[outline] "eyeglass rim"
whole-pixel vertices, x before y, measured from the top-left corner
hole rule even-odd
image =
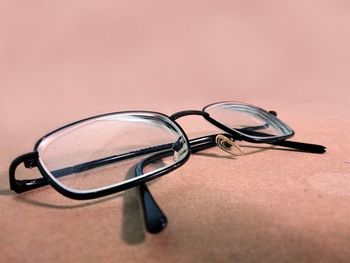
[[[166,174],[178,168],[188,161],[191,153],[190,143],[186,133],[180,125],[176,121],[176,119],[187,115],[200,115],[205,119],[222,130],[232,135],[236,140],[243,140],[254,143],[275,142],[283,140],[294,135],[294,132],[287,136],[279,137],[267,140],[263,138],[259,140],[251,138],[232,129],[227,127],[209,116],[211,115],[203,110],[214,104],[225,103],[223,102],[217,102],[205,106],[202,111],[186,111],[178,112],[170,116],[159,112],[139,110],[125,111],[107,113],[89,117],[67,124],[48,133],[39,139],[34,146],[34,152],[30,153],[34,156],[38,154],[36,165],[42,175],[54,189],[69,198],[83,200],[96,198],[119,192],[137,186]],[[185,157],[178,162],[171,165],[163,169],[163,170],[152,173],[145,177],[128,183],[93,192],[81,193],[73,192],[62,187],[54,181],[45,169],[44,165],[43,165],[37,150],[41,142],[47,137],[61,130],[80,123],[86,121],[96,118],[117,114],[122,114],[124,113],[128,114],[136,113],[153,114],[161,116],[178,128],[182,134],[189,149]],[[247,105],[260,109],[256,106],[245,103],[240,103]],[[17,162],[22,159],[24,155],[17,158]],[[13,170],[13,180],[16,181],[15,176]],[[231,103],[236,103],[238,102],[227,101]],[[11,167],[15,170],[17,167]],[[33,189],[30,186],[28,190]],[[18,189],[20,190],[27,191],[24,189]]]
[[[134,110],[132,111],[126,111],[107,113],[86,118],[67,124],[48,133],[38,140],[35,145],[33,151],[38,153],[37,160],[37,167],[42,175],[56,191],[69,198],[81,200],[92,199],[123,191],[124,190],[138,186],[149,181],[153,180],[174,170],[186,163],[190,156],[190,145],[188,137],[180,125],[174,121],[168,116],[162,113],[151,111]],[[166,119],[166,121],[170,123],[178,129],[185,140],[188,150],[185,156],[180,160],[160,170],[151,172],[147,176],[138,178],[128,182],[107,186],[99,189],[87,190],[77,190],[67,187],[62,184],[47,170],[46,166],[40,156],[38,149],[41,143],[47,138],[53,134],[70,127],[90,120],[113,115],[119,115],[121,114],[150,114],[156,116],[158,115]],[[164,121],[160,118],[158,119]]]
[[[242,140],[243,140],[254,143],[270,143],[279,141],[287,139],[291,137],[295,134],[294,130],[291,128],[284,122],[264,109],[248,103],[236,101],[221,101],[219,102],[211,103],[203,108],[202,111],[208,113],[208,115],[203,117],[206,119],[210,122],[215,122],[217,126],[218,126],[223,130],[231,134],[233,133],[237,136],[242,138]],[[265,114],[271,115],[269,117],[277,121],[278,122],[288,130],[288,133],[284,135],[279,135],[268,137],[262,137],[250,136],[241,132],[236,129],[228,127],[219,121],[211,117],[209,112],[206,111],[208,108],[220,104],[229,104],[244,105],[262,112]]]

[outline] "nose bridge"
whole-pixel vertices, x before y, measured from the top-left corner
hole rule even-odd
[[[205,117],[207,117],[210,115],[206,112],[197,110],[184,110],[186,111],[182,111],[172,114],[170,117],[171,120],[175,120],[182,117],[186,116],[197,115]]]
[[[221,134],[217,134],[216,136],[215,134],[213,135],[197,138],[190,140],[191,145],[191,149],[194,150],[198,146],[202,146],[201,141],[202,139],[207,140],[205,139],[210,139],[210,141],[206,142],[204,148],[208,148],[212,147],[216,145],[221,149],[224,151],[233,155],[242,155],[243,153],[242,149],[237,145],[234,142],[234,141],[225,136]],[[207,112],[195,110],[184,110],[186,111],[182,111],[172,114],[169,118],[174,121],[182,117],[189,116],[201,116],[212,124],[218,128],[220,128],[216,121],[211,119],[209,116],[210,116]],[[239,154],[235,154],[235,150],[239,150]],[[196,144],[199,143],[199,145]],[[210,147],[205,147],[208,146]]]
[[[186,111],[182,111],[172,114],[170,117],[171,120],[174,121],[182,117],[189,116],[202,116],[205,122],[210,124],[214,126],[222,132],[223,131],[232,135],[235,135],[235,138],[240,138],[240,135],[232,130],[228,128],[219,122],[212,118],[211,118],[209,113],[205,111],[195,110],[184,110]]]

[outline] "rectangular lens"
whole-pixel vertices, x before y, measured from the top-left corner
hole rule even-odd
[[[57,183],[71,191],[75,190],[88,192],[123,184],[129,181],[138,180],[135,176],[135,167],[137,163],[152,155],[164,152],[168,152],[167,162],[160,162],[151,168],[149,167],[142,177],[148,176],[165,169],[183,160],[188,153],[189,149],[185,137],[178,127],[168,118],[160,114],[143,112],[131,112],[127,113],[118,113],[105,115],[92,118],[67,126],[43,138],[37,148],[42,166]],[[179,148],[179,141],[186,143],[181,143]]]
[[[223,102],[210,105],[203,109],[211,115],[209,116],[227,127],[236,131],[248,137],[261,141],[265,139],[276,139],[285,138],[293,135],[293,130],[280,120],[268,112],[260,108],[248,104],[237,102]]]

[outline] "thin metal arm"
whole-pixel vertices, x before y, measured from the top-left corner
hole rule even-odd
[[[75,173],[77,173],[106,165],[129,159],[141,156],[159,151],[170,149],[175,144],[171,143],[158,146],[146,148],[131,152],[107,157],[95,160],[56,170],[51,172],[52,175],[57,178]],[[11,163],[9,171],[10,187],[13,190],[18,193],[24,192],[33,189],[49,184],[45,178],[40,178],[25,180],[17,180],[15,177],[15,172],[17,167],[23,162],[26,168],[32,168],[37,166],[38,158],[38,152],[33,152],[22,155],[17,158]]]
[[[88,170],[110,164],[129,159],[169,149],[175,145],[171,143],[158,146],[146,148],[131,152],[107,157],[60,169],[51,172],[56,178],[59,177]],[[11,165],[9,175],[11,189],[18,193],[24,192],[33,189],[49,184],[45,178],[41,178],[26,180],[19,180],[15,179],[15,170],[20,163],[24,162],[26,167],[29,168],[36,167],[36,164],[38,156],[38,152],[33,152],[21,156],[15,159]],[[292,148],[306,152],[320,154],[326,152],[326,147],[320,145],[304,143],[283,140],[269,144]],[[192,152],[197,152],[215,146],[215,138],[217,134],[203,137],[190,140],[190,148]],[[258,136],[269,136],[269,134],[258,132],[256,130],[265,128],[265,124],[261,126],[250,127],[239,129],[238,130],[249,135]],[[225,135],[229,136],[231,135],[227,134]]]
[[[56,177],[65,176],[70,174],[88,170],[131,158],[137,157],[152,153],[159,151],[165,151],[168,149],[172,152],[173,143],[148,148],[119,155],[112,156],[69,167],[57,170],[52,172]],[[148,232],[153,233],[158,233],[165,229],[167,225],[167,218],[165,214],[161,209],[153,197],[146,184],[139,185],[139,195],[144,216],[145,225]],[[11,189],[19,193],[40,187],[48,184],[45,178],[41,178],[29,180],[15,180],[15,171],[18,165],[23,162],[28,169],[36,166],[35,162],[38,158],[37,153],[33,152],[19,157],[11,164],[10,171],[10,181]],[[289,141],[281,141],[270,144],[288,147],[307,152],[316,153],[323,153],[327,150],[324,146],[312,144]],[[215,139],[217,134],[212,135],[206,136],[190,140],[190,149],[192,153],[198,152],[213,147],[217,145]],[[267,134],[255,132],[256,129],[245,129],[244,132],[252,135],[267,136]],[[136,176],[142,175],[142,165],[141,168],[136,174]],[[153,157],[154,160],[154,155],[153,155],[145,159],[146,160]],[[234,138],[228,134],[224,134],[228,137]]]
[[[145,148],[130,152],[106,157],[82,163],[52,171],[51,174],[56,178],[85,171],[106,165],[142,156],[149,154],[166,150],[173,148],[177,142],[151,147]],[[20,156],[15,159],[10,166],[10,185],[11,189],[18,193],[19,193],[49,184],[45,178],[39,178],[27,180],[15,180],[15,171],[19,164],[23,162],[27,168],[32,168],[37,166],[38,156],[38,152],[34,152]],[[191,140],[189,144],[197,144],[196,151],[199,151],[202,147],[206,148],[216,146],[213,143],[213,138],[209,136]],[[207,115],[207,113],[200,111],[183,111],[171,116],[175,119],[185,115],[192,114]],[[253,132],[257,130],[266,128],[268,124],[263,125],[248,127],[240,129],[239,130],[246,133]],[[209,145],[205,144],[209,142]]]
[[[165,229],[168,221],[166,216],[153,197],[151,193],[146,184],[143,184],[138,187],[139,192],[139,196],[142,209],[145,226],[148,232],[154,234],[159,233]],[[198,152],[212,147],[216,146],[215,139],[217,135],[216,134],[208,136],[202,137],[190,140],[190,149],[192,153]],[[149,157],[138,163],[136,170],[136,176],[139,176],[143,174],[143,167],[150,163],[159,159],[172,155],[168,153],[164,153],[160,154],[153,155]]]
[[[60,177],[92,169],[117,162],[134,158],[153,153],[160,152],[173,149],[176,143],[171,143],[158,146],[146,148],[131,152],[107,157],[99,159],[56,170],[50,173],[57,178]],[[19,180],[15,178],[15,173],[16,169],[21,163],[25,164],[26,168],[32,168],[37,166],[38,158],[38,153],[36,152],[26,154],[22,155],[15,159],[10,166],[9,175],[10,183],[10,187],[14,192],[20,193],[40,187],[49,184],[45,178],[40,178],[25,180]],[[211,138],[207,137],[200,137],[202,138],[197,138],[190,141],[190,145],[196,145],[199,147],[197,151],[202,148],[204,149],[215,146],[215,143],[213,143]]]
[[[139,187],[139,194],[141,201],[142,208],[144,216],[145,225],[148,232],[153,233],[158,233],[165,229],[167,225],[167,218],[165,214],[161,209],[153,197],[146,184],[144,184]],[[275,142],[270,144],[280,146],[287,147],[306,152],[312,153],[316,153],[320,154],[326,152],[326,147],[320,145],[304,143],[289,141],[284,141]],[[208,136],[195,139],[190,141],[190,146],[192,154],[193,153],[207,149],[216,146],[216,139],[217,134]],[[253,129],[249,131],[245,129],[245,133],[249,133],[251,135],[267,136],[267,134],[255,132]],[[145,162],[139,163],[139,167],[137,175],[138,176],[142,175],[142,169]],[[155,158],[152,156],[146,159],[150,160]],[[233,138],[229,134],[224,135]]]
[[[157,152],[166,150],[171,149],[174,144],[170,143],[168,144],[163,144],[163,145],[145,148],[139,150],[112,156],[106,157],[99,159],[83,163],[53,171],[50,173],[56,178],[68,175],[85,171],[103,166],[114,163],[130,159]]]
[[[266,144],[276,145],[291,148],[305,152],[321,154],[326,152],[328,150],[325,146],[314,144],[297,142],[288,140],[282,140],[276,142],[268,143]],[[265,133],[259,132],[252,130],[246,130],[245,133],[249,135],[256,136],[264,137],[271,136],[271,135]]]

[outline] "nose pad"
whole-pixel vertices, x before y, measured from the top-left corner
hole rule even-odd
[[[220,134],[216,136],[216,143],[219,148],[228,153],[232,155],[236,155],[240,156],[245,154],[243,149],[231,139],[221,134]]]
[[[178,162],[187,152],[187,147],[185,145],[183,138],[180,137],[177,141],[173,144],[172,149],[174,152],[174,162]]]

